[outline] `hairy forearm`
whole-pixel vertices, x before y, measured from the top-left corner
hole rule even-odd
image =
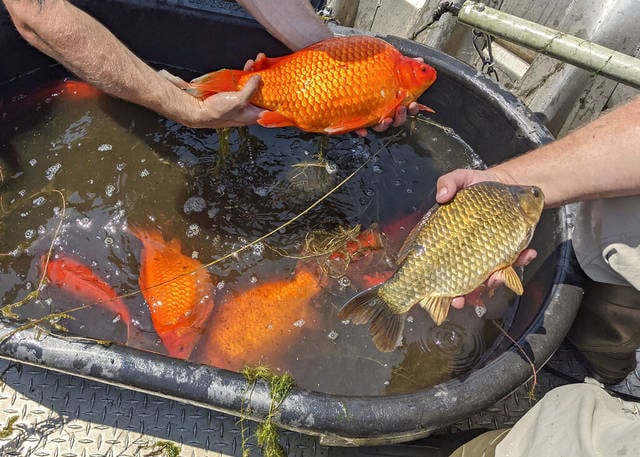
[[[187,125],[196,123],[200,106],[198,100],[183,92],[157,73],[136,56],[103,26],[90,16],[64,0],[3,0],[18,30],[27,41],[35,47],[55,59],[80,78],[94,85],[109,94],[141,105]]]
[[[578,201],[599,198],[640,194],[640,96],[634,100],[561,139],[541,148],[493,167],[492,171],[504,182],[517,184],[535,184],[542,188],[546,198],[546,205],[550,207]]]
[[[240,4],[252,14],[267,30],[271,34],[292,50],[297,50],[317,42],[331,37],[332,35],[326,24],[321,21],[307,0],[273,0],[269,1],[253,0],[237,0]]]

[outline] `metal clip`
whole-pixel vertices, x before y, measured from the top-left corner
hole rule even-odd
[[[473,32],[473,45],[478,55],[482,62],[482,66],[481,71],[485,73],[490,77],[493,76],[496,81],[500,81],[496,70],[494,66],[495,62],[493,56],[492,47],[493,37],[487,33],[474,29]]]

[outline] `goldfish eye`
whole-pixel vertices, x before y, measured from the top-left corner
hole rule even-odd
[[[423,65],[422,67],[421,65],[421,70],[423,73],[427,72],[427,67]]]

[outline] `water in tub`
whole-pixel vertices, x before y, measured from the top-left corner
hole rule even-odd
[[[377,351],[365,326],[348,325],[337,318],[337,311],[351,295],[389,276],[399,246],[421,214],[433,204],[436,176],[456,167],[483,167],[482,162],[454,131],[437,123],[437,114],[408,121],[403,127],[363,138],[349,134],[328,137],[291,128],[269,129],[257,126],[222,131],[189,129],[139,107],[100,94],[84,84],[64,79],[5,96],[0,107],[1,206],[0,233],[0,294],[3,306],[30,298],[10,311],[25,320],[72,310],[44,328],[68,335],[102,339],[233,370],[260,363],[292,374],[300,387],[329,393],[373,395],[416,391],[470,370],[495,339],[497,331],[488,318],[479,318],[472,307],[450,312],[449,320],[438,328],[418,306],[410,312],[402,346],[389,354]],[[72,259],[76,268],[56,263],[58,277],[50,271],[47,283],[35,294],[43,274],[43,262],[52,244],[51,259]],[[512,296],[499,294],[492,300],[505,310],[515,305]],[[119,306],[109,306],[107,300],[118,300]]]

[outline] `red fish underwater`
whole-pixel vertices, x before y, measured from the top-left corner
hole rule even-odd
[[[253,75],[261,75],[261,86],[250,102],[267,110],[257,122],[264,127],[294,126],[305,131],[337,134],[369,127],[393,115],[397,107],[415,102],[436,79],[436,70],[427,64],[403,55],[392,45],[378,38],[366,36],[349,36],[327,39],[283,57],[258,59],[249,71],[224,69],[207,74],[192,81],[186,91],[197,97],[204,98],[220,92],[240,90]],[[432,111],[429,107],[420,104],[420,109]]]
[[[46,269],[46,279],[52,284],[84,301],[89,305],[94,303],[118,315],[127,327],[127,339],[129,342],[132,332],[132,322],[130,312],[122,300],[118,298],[116,291],[98,276],[87,266],[79,261],[64,255],[59,255],[55,258],[51,258]],[[43,255],[40,261],[43,272],[46,264],[46,255]]]
[[[208,271],[203,268],[200,262],[182,253],[182,247],[178,238],[167,242],[159,231],[151,229],[131,228],[132,233],[143,243],[139,280],[139,284],[150,311],[152,322],[169,355],[176,358],[188,359],[196,343],[204,332],[206,323],[214,307],[214,282]]]

